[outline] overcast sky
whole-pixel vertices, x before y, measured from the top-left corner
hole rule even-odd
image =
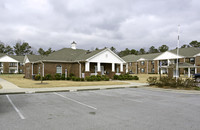
[[[187,44],[193,40],[197,40],[200,41],[200,7],[199,9],[200,1],[198,0],[0,0],[0,40],[5,43],[12,45],[14,45],[17,40],[23,40],[29,43],[32,47],[37,48],[41,47],[45,49],[51,47],[56,50],[65,47],[70,47],[71,42],[75,41],[77,43],[77,47],[81,49],[87,49],[109,47],[113,46],[117,48],[118,51],[126,48],[133,49],[139,49],[143,47],[147,50],[151,45],[157,47],[163,44],[167,45],[172,49],[176,47],[177,41],[177,28],[179,23],[181,25],[180,38],[180,45]]]

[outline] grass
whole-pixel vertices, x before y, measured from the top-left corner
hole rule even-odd
[[[41,85],[41,81],[35,81],[30,79],[26,79],[22,77],[25,75],[21,74],[8,74],[6,75],[0,75],[0,78],[2,78],[10,82],[11,82],[19,87],[24,88],[46,88],[59,87],[63,87],[80,86],[91,86],[108,85],[118,85],[129,84],[127,83],[121,82],[105,81],[90,82],[82,81],[84,82],[78,81],[80,82],[72,81],[60,80],[44,81]]]

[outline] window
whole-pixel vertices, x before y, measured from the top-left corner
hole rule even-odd
[[[145,71],[145,69],[143,68],[141,68],[141,73],[144,73]]]
[[[141,61],[141,65],[144,65],[144,61]]]
[[[190,63],[195,63],[195,59],[194,58],[190,58]]]
[[[17,66],[16,63],[12,62],[10,64],[9,62],[9,67],[16,67]]]
[[[19,66],[23,66],[23,63],[19,63]]]
[[[62,66],[61,65],[57,65],[56,69],[56,73],[61,74],[62,74]]]
[[[3,67],[3,65],[0,61],[0,67]]]
[[[132,66],[132,62],[129,62],[129,66]]]
[[[151,61],[151,64],[154,65],[154,61]]]

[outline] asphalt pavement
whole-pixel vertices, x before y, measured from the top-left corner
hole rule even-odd
[[[0,95],[0,121],[2,130],[33,130],[37,129],[48,130],[100,130],[199,130],[200,126],[200,94],[158,90],[154,89],[138,88],[126,88],[122,89],[98,90],[88,91],[66,92],[36,93],[34,94],[20,94]]]

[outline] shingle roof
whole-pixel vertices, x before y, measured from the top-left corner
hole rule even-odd
[[[121,58],[123,59],[127,62],[135,62],[141,58],[145,59],[146,60],[152,60],[156,57],[162,53],[152,53],[154,54],[150,54],[136,55],[128,55]]]
[[[28,58],[30,62],[34,62],[42,59],[44,57],[40,55],[27,55]]]
[[[63,49],[56,51],[52,53],[48,56],[43,58],[42,60],[47,61],[65,61],[72,62],[77,61],[79,60],[84,61],[90,57],[94,56],[95,55],[105,49],[96,50],[91,52],[86,51],[88,50],[79,49],[63,48]]]
[[[193,57],[195,55],[200,53],[200,48],[197,48],[191,47],[189,48],[179,48],[179,55],[186,57]],[[177,49],[175,49],[170,51],[169,52],[175,53],[173,54],[177,54]]]
[[[0,52],[0,57],[4,56],[5,55],[7,54],[1,53]]]
[[[25,56],[20,56],[12,55],[8,55],[11,57],[16,60],[20,62],[23,62]]]

